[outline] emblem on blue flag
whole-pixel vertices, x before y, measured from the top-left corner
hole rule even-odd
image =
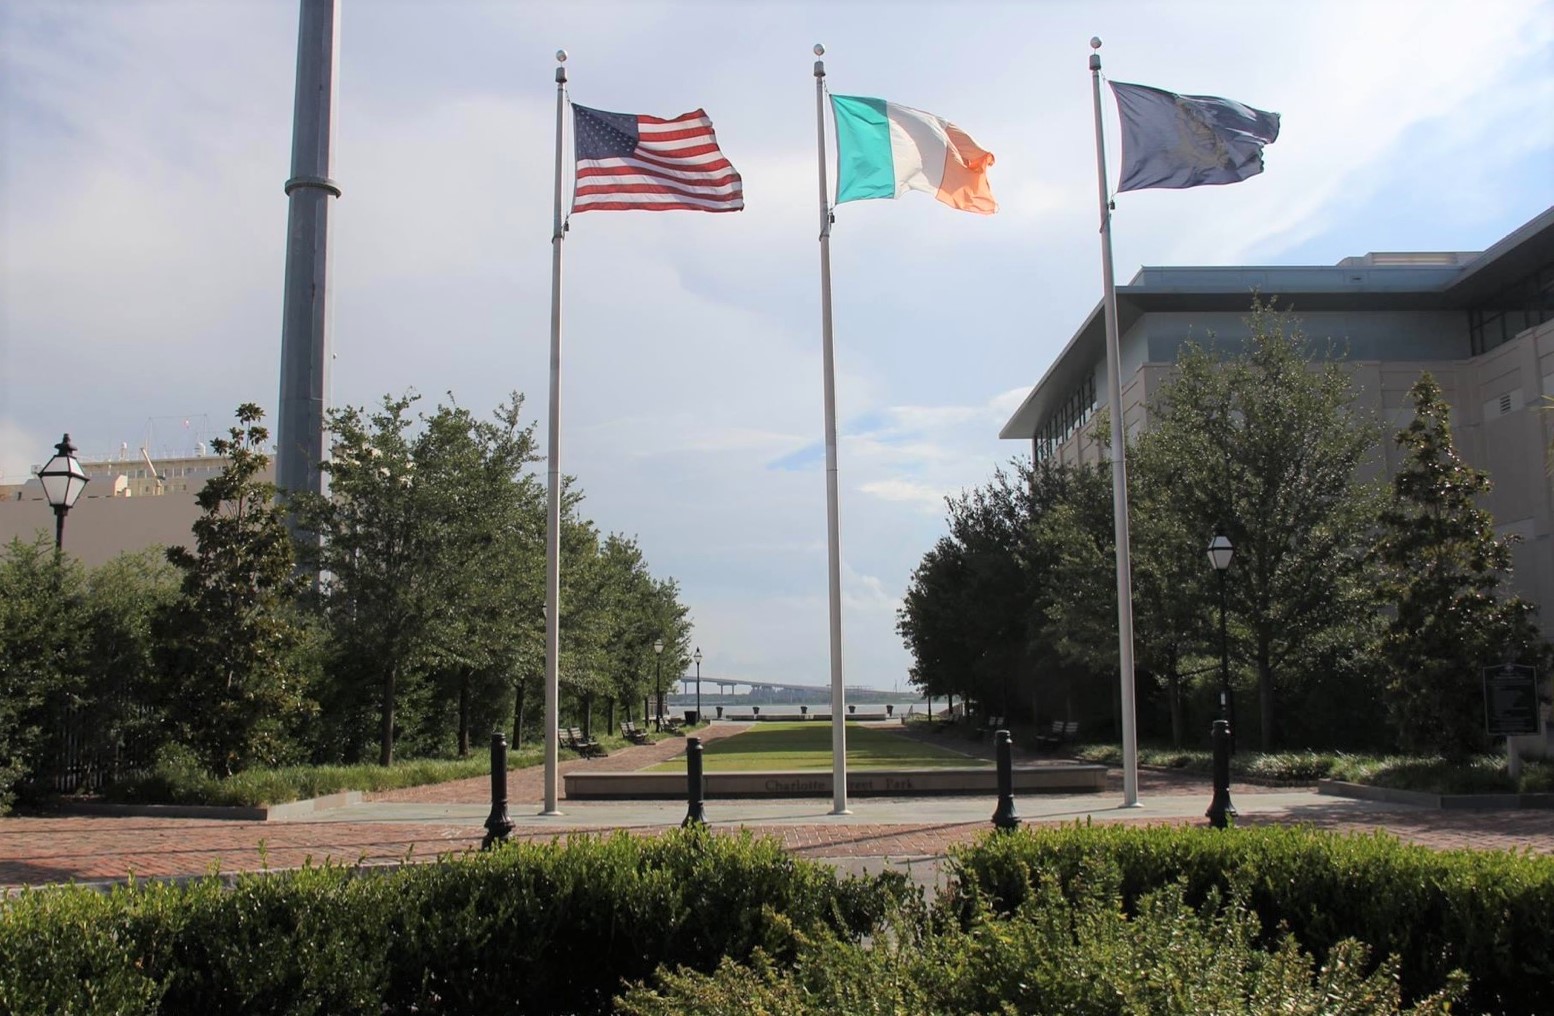
[[[1122,164],[1118,192],[1151,188],[1184,188],[1240,182],[1263,171],[1263,147],[1277,139],[1280,127],[1280,116],[1220,97],[1177,94],[1147,86],[1110,81],[1122,122]]]

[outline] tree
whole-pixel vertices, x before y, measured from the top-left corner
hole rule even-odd
[[[79,616],[79,635],[84,647],[83,674],[75,720],[78,743],[91,751],[87,763],[107,779],[150,762],[170,734],[166,716],[156,705],[160,678],[154,629],[158,619],[171,609],[180,594],[180,573],[167,562],[165,548],[150,548],[120,555],[86,574]]]
[[[312,711],[304,658],[309,645],[307,631],[295,607],[298,588],[290,537],[272,484],[257,479],[269,460],[261,450],[268,437],[258,405],[242,404],[228,438],[212,440],[213,451],[229,460],[195,498],[202,513],[193,526],[196,548],[169,547],[166,558],[180,574],[180,595],[162,614],[156,627],[164,675],[163,706],[179,738],[214,772],[228,774],[255,764],[277,764],[297,756],[294,730]]]
[[[897,615],[897,631],[915,658],[912,681],[927,695],[956,695],[1007,712],[1009,684],[1021,668],[1030,632],[1033,606],[1027,564],[1032,498],[1029,470],[1016,464],[1013,474],[999,468],[989,484],[947,500],[949,534],[938,541],[915,572]]]
[[[37,768],[52,705],[80,690],[85,649],[75,629],[82,588],[82,571],[74,559],[57,553],[52,541],[40,537],[29,544],[14,538],[0,557],[0,814],[10,806],[16,784]]]
[[[672,579],[655,579],[636,540],[612,533],[601,540],[591,522],[573,519],[563,525],[562,606],[562,652],[558,670],[561,690],[577,699],[585,726],[590,720],[592,703],[602,697],[613,707],[608,722],[614,723],[613,705],[618,702],[635,702],[662,688],[665,694],[688,665],[691,651],[688,609],[678,600],[678,587]],[[654,653],[653,643],[663,640],[663,654]]]
[[[458,755],[469,754],[472,730],[500,727],[521,672],[522,649],[543,631],[544,496],[537,479],[526,467],[537,460],[532,425],[521,424],[523,397],[516,392],[486,421],[450,401],[425,420],[425,430],[414,445],[415,483],[427,491],[441,492],[440,542],[444,616],[427,657],[430,675],[446,700],[456,703],[455,738]],[[442,741],[434,712],[422,734],[429,744]]]
[[[455,703],[457,745],[467,751],[476,711],[493,723],[505,709],[508,691],[522,676],[524,661],[520,650],[542,622],[539,565],[543,552],[543,495],[525,467],[534,460],[533,425],[521,426],[522,396],[516,393],[487,421],[454,404],[439,406],[431,416],[412,417],[417,395],[386,396],[375,414],[352,406],[329,414],[333,441],[330,496],[299,495],[294,502],[302,528],[319,537],[303,544],[306,563],[329,576],[321,588],[323,609],[338,649],[330,697],[332,715],[346,719],[335,738],[349,758],[359,750],[363,731],[356,727],[375,698],[379,763],[391,764],[399,736],[410,731],[424,750],[444,743],[446,704]]]
[[[151,624],[178,594],[177,580],[162,551],[128,552],[89,572],[41,538],[30,544],[15,540],[0,553],[0,809],[17,779],[45,780],[67,771],[85,786],[149,759],[167,733],[161,712],[154,707],[156,675]]]
[[[1380,488],[1361,481],[1356,473],[1378,438],[1377,429],[1352,406],[1355,396],[1348,372],[1305,339],[1293,318],[1257,301],[1250,316],[1251,335],[1240,354],[1220,360],[1196,345],[1187,345],[1151,412],[1151,425],[1138,439],[1132,461],[1143,488],[1160,493],[1154,502],[1179,535],[1197,540],[1180,543],[1181,573],[1204,569],[1202,549],[1219,526],[1233,542],[1236,557],[1227,576],[1231,616],[1241,637],[1235,649],[1256,674],[1261,743],[1269,748],[1278,741],[1278,693],[1343,646],[1352,650],[1364,643],[1371,612],[1365,608],[1365,539],[1376,518]],[[1185,561],[1192,541],[1197,543],[1193,564]]]
[[[1201,548],[1166,505],[1172,491],[1153,485],[1151,473],[1134,469],[1130,475],[1130,542],[1135,674],[1156,679],[1164,691],[1172,741],[1179,746],[1185,742],[1184,689],[1190,660],[1203,652],[1205,581]],[[1073,479],[1063,500],[1036,522],[1036,539],[1046,545],[1053,561],[1050,580],[1054,592],[1046,610],[1048,638],[1060,656],[1095,673],[1112,675],[1117,692],[1115,707],[1120,710],[1120,690],[1115,679],[1120,667],[1117,619],[1115,532],[1109,463],[1069,468]],[[1096,438],[1104,447],[1108,423],[1103,419],[1097,425]]]
[[[1051,624],[1048,613],[1057,599],[1073,593],[1054,577],[1062,562],[1073,516],[1064,515],[1065,507],[1080,503],[1099,481],[1086,472],[1044,462],[1033,468],[1017,461],[1009,471],[1000,468],[986,485],[947,500],[949,533],[938,541],[915,569],[897,616],[897,630],[914,658],[911,681],[927,695],[960,695],[1006,717],[1035,707],[1040,693],[1035,676],[1050,674],[1049,690],[1065,684],[1076,670],[1090,671],[1089,661],[1064,654],[1057,643],[1062,633]]]
[[[963,619],[962,593],[969,584],[961,546],[948,536],[939,539],[914,570],[897,615],[897,631],[913,658],[910,680],[925,696],[948,695],[964,688],[964,667],[974,654]]]
[[[1455,448],[1450,427],[1450,411],[1434,378],[1425,373],[1410,390],[1415,417],[1395,438],[1406,455],[1395,476],[1372,555],[1382,569],[1378,592],[1383,605],[1395,608],[1380,645],[1388,673],[1386,688],[1389,713],[1405,748],[1426,753],[1440,751],[1457,758],[1485,747],[1481,675],[1482,667],[1507,661],[1547,667],[1550,653],[1534,622],[1534,607],[1518,598],[1498,596],[1501,579],[1511,571],[1511,539],[1495,537],[1492,518],[1476,501],[1491,488],[1486,474],[1463,463]]]

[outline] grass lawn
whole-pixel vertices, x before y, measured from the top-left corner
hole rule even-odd
[[[758,723],[745,732],[710,742],[704,749],[704,771],[826,770],[832,766],[832,726],[829,721]],[[847,728],[847,758],[849,769],[989,767],[992,763],[909,738],[896,730],[848,723]],[[651,771],[685,771],[686,763],[683,757],[652,766]]]

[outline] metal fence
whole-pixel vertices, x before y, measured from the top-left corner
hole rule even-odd
[[[38,782],[45,790],[63,794],[97,792],[109,783],[150,766],[154,746],[149,727],[154,722],[150,709],[123,700],[101,702],[90,708],[75,703],[58,705],[51,710],[53,721],[46,733],[43,753],[37,772]]]

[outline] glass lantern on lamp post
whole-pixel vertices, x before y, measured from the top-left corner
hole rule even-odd
[[[56,550],[61,550],[65,516],[77,501],[89,480],[75,456],[75,449],[67,432],[56,446],[56,454],[37,473],[46,499],[53,509],[56,516]]]

